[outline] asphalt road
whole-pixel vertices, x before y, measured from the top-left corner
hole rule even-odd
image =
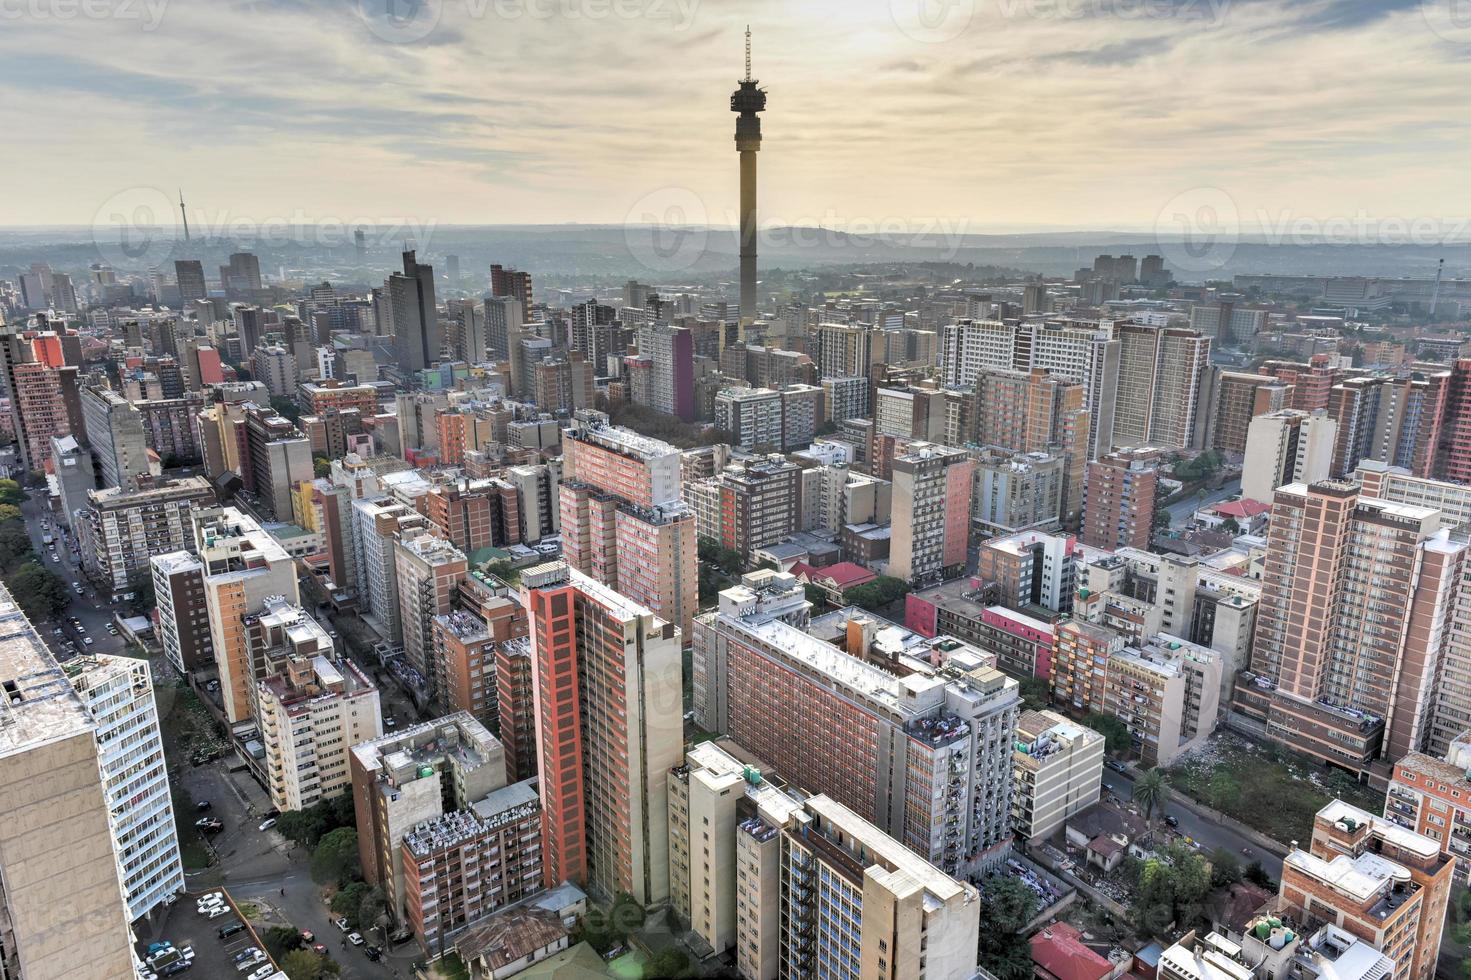
[[[1208,853],[1218,848],[1223,848],[1237,857],[1244,867],[1258,860],[1266,872],[1275,880],[1280,880],[1282,865],[1281,857],[1262,849],[1247,837],[1226,826],[1202,818],[1186,807],[1167,800],[1163,812],[1174,817],[1179,821],[1177,832],[1199,843],[1203,852]],[[1105,769],[1103,783],[1112,785],[1115,795],[1125,801],[1132,799],[1132,775]]]
[[[46,503],[44,492],[33,495],[21,505],[22,514],[32,541],[32,545],[45,567],[59,576],[70,586],[75,581],[85,589],[81,596],[70,590],[71,602],[65,615],[79,618],[86,632],[80,632],[64,621],[37,624],[42,636],[60,658],[75,655],[67,644],[73,641],[82,652],[115,654],[123,652],[126,646],[121,637],[112,636],[105,630],[115,612],[124,612],[122,605],[112,606],[99,596],[83,576],[78,555],[74,548],[75,536],[62,534],[59,522]],[[49,522],[60,561],[51,561],[53,549],[43,543],[42,519]],[[83,642],[83,636],[91,636],[93,643],[90,647]],[[62,629],[63,635],[59,637],[54,634],[56,628]]]
[[[1237,479],[1223,484],[1220,488],[1203,496],[1191,496],[1167,507],[1172,527],[1180,526],[1188,522],[1191,514],[1196,510],[1214,503],[1226,500],[1241,493],[1241,481]]]
[[[269,806],[264,792],[247,773],[228,773],[224,767],[228,759],[180,772],[180,780],[191,801],[210,800],[210,814],[223,821],[225,829],[209,838],[220,862],[208,870],[188,877],[188,892],[196,895],[222,886],[236,903],[255,903],[276,913],[269,917],[284,920],[298,929],[311,930],[340,966],[343,980],[376,980],[411,976],[411,964],[422,957],[415,943],[396,948],[378,964],[368,960],[361,949],[345,945],[345,935],[332,924],[330,911],[309,871],[309,855],[273,831],[262,832],[257,828]],[[196,913],[192,902],[179,901],[172,912],[171,921],[182,915],[181,929],[187,929]],[[164,924],[163,935],[178,944],[168,922]],[[197,812],[178,813],[178,820],[196,820]],[[369,937],[369,942],[378,944],[382,937]]]

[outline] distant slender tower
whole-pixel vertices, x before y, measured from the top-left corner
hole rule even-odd
[[[746,67],[745,77],[731,98],[731,110],[740,114],[737,122],[735,140],[740,157],[740,316],[742,324],[754,322],[757,308],[757,167],[756,154],[760,148],[761,139],[759,113],[766,108],[766,94],[751,77],[751,33],[748,26],[746,33]]]
[[[190,234],[187,219],[187,213],[185,203],[182,194],[182,190],[180,187],[179,194],[179,204],[183,226],[183,231],[185,236],[186,242],[190,241]]]

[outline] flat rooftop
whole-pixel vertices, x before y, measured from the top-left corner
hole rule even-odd
[[[0,681],[3,685],[4,697],[0,699],[0,756],[23,752],[45,744],[92,731],[95,725],[65,673],[53,657],[5,587],[0,584]]]

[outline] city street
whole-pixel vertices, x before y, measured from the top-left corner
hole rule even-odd
[[[1191,514],[1195,511],[1211,504],[1223,501],[1240,494],[1241,490],[1240,478],[1226,482],[1221,487],[1202,496],[1193,494],[1185,499],[1165,507],[1172,527],[1178,527],[1188,523]]]
[[[377,963],[368,960],[361,949],[345,945],[345,935],[332,924],[332,916],[319,887],[309,875],[309,853],[292,845],[274,831],[261,832],[257,828],[270,807],[263,790],[246,772],[230,773],[226,770],[230,757],[214,763],[181,771],[180,780],[191,802],[210,801],[210,814],[224,822],[224,829],[210,839],[220,862],[209,869],[189,876],[188,889],[192,895],[222,886],[237,904],[251,903],[272,910],[266,917],[284,920],[298,929],[311,930],[342,968],[340,976],[347,979],[374,980],[411,975],[410,964],[423,957],[415,943],[385,950],[385,958]],[[181,901],[171,910],[171,918],[196,916],[192,903]],[[194,821],[197,812],[175,814],[178,821]],[[160,933],[177,942],[167,922]],[[381,936],[364,937],[378,946]]]
[[[1217,848],[1223,848],[1235,856],[1244,867],[1258,860],[1266,872],[1275,880],[1280,880],[1283,862],[1281,857],[1258,846],[1247,837],[1226,826],[1204,819],[1185,806],[1179,804],[1173,794],[1164,804],[1163,812],[1176,818],[1179,822],[1177,832],[1199,843],[1203,853],[1207,854]],[[1111,785],[1116,796],[1127,802],[1132,798],[1133,775],[1105,769],[1103,782],[1107,785]]]
[[[124,607],[108,605],[104,596],[99,596],[82,574],[74,536],[63,532],[58,520],[47,505],[45,491],[32,491],[30,496],[20,507],[34,549],[44,567],[60,577],[67,585],[71,601],[65,615],[77,617],[85,628],[85,634],[80,633],[67,623],[50,622],[37,625],[42,636],[59,656],[65,658],[74,655],[67,643],[72,641],[81,652],[116,654],[124,651],[126,645],[122,637],[110,635],[105,628],[116,612],[122,612]],[[43,520],[49,524],[60,561],[51,562],[52,549],[43,542]],[[79,597],[71,587],[73,582],[80,583],[84,591]],[[83,635],[92,637],[93,643],[90,647],[83,642]],[[60,638],[52,632],[59,627],[64,631]]]

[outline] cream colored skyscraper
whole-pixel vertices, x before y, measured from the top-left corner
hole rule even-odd
[[[134,977],[128,919],[100,767],[97,727],[71,684],[4,587],[0,586],[0,684],[5,689],[0,714],[0,877],[0,976],[28,980],[130,980]]]
[[[268,597],[281,597],[292,605],[300,603],[295,563],[282,546],[253,520],[233,507],[197,512],[195,519],[195,545],[204,570],[204,590],[224,709],[231,724],[251,718],[256,681],[266,675],[252,666],[245,617],[263,610]]]

